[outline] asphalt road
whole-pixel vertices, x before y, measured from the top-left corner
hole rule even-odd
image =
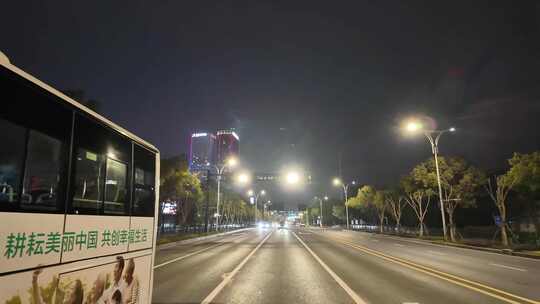
[[[154,276],[153,303],[540,303],[540,261],[472,250],[435,245],[411,240],[364,233],[314,229],[254,229],[204,241],[157,250]]]

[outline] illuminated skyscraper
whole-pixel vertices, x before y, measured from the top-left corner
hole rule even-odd
[[[190,168],[191,172],[198,171],[208,170],[211,166],[215,165],[216,158],[215,155],[215,148],[216,136],[211,133],[195,133],[191,135],[189,160]]]
[[[239,157],[239,137],[234,131],[230,130],[221,130],[217,132],[217,158],[216,160],[218,164],[220,164],[230,157]]]

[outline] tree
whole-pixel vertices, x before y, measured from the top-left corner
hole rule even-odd
[[[383,233],[383,227],[385,214],[388,206],[388,201],[387,203],[385,192],[380,190],[377,190],[374,195],[372,201],[373,206],[374,206],[377,211],[379,222],[380,233]]]
[[[333,205],[332,208],[332,215],[340,221],[344,221],[345,219],[345,207],[341,205]]]
[[[507,198],[509,193],[512,189],[516,183],[515,177],[508,176],[507,173],[503,175],[495,176],[491,179],[489,179],[487,184],[486,189],[490,197],[498,209],[501,220],[500,230],[501,232],[501,240],[503,245],[507,247],[509,244],[507,233]],[[493,178],[494,182],[491,182]]]
[[[423,238],[425,226],[424,221],[425,221],[425,217],[429,208],[431,196],[435,194],[432,190],[423,188],[423,186],[418,184],[413,177],[412,173],[402,178],[400,182],[400,185],[406,195],[405,198],[406,203],[413,209],[418,221],[419,227],[419,236]]]
[[[398,234],[400,233],[402,213],[403,209],[405,206],[405,200],[402,194],[397,190],[387,190],[386,193],[385,198],[389,207],[391,214],[394,219],[396,223],[396,229]]]
[[[162,160],[161,173],[160,198],[160,202],[170,201],[176,203],[177,209],[177,225],[185,225],[199,207],[198,205],[203,201],[203,194],[199,179],[188,171],[185,159],[181,157],[174,157],[172,158]]]
[[[515,153],[509,161],[511,167],[507,174],[516,179],[516,183],[514,189],[527,203],[525,207],[527,213],[531,221],[535,225],[537,236],[540,231],[540,218],[538,214],[540,207],[540,152],[538,151],[528,154]]]
[[[239,194],[229,191],[225,190],[223,193],[222,209],[222,213],[221,222],[226,225],[231,224],[242,224],[246,223],[249,218],[250,213],[246,202],[242,198]]]
[[[309,217],[309,221],[312,223],[317,223],[316,217],[317,218],[320,214],[320,208],[316,206],[315,206],[308,208]]]
[[[495,176],[487,181],[486,189],[490,197],[498,209],[501,220],[500,230],[501,234],[501,241],[504,246],[509,246],[509,241],[507,233],[508,207],[508,195],[514,188],[519,192],[528,194],[532,196],[538,195],[540,190],[540,152],[536,152],[529,154],[525,154],[515,153],[509,161],[510,168],[504,175]],[[533,203],[532,206],[537,205]]]
[[[379,222],[379,227],[381,234],[383,231],[383,222],[387,207],[387,202],[385,198],[385,193],[382,191],[376,190],[373,186],[365,185],[358,191],[357,196],[350,199],[349,202],[349,206],[353,208],[368,208],[372,206],[376,209]]]
[[[448,215],[449,229],[452,243],[456,241],[456,230],[454,218],[454,213],[457,208],[465,208],[476,207],[475,193],[485,182],[485,174],[478,169],[466,163],[464,159],[453,157],[439,157],[439,164],[441,185],[443,197],[443,204],[445,211]],[[438,193],[438,186],[435,163],[433,159],[429,159],[419,164],[413,169],[412,174],[413,179],[427,189],[434,193]]]

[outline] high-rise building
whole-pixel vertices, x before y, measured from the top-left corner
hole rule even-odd
[[[189,163],[191,172],[198,171],[208,170],[211,166],[215,165],[216,160],[215,153],[215,148],[216,136],[211,133],[194,133],[191,135],[190,146]]]
[[[230,130],[221,130],[217,132],[217,158],[216,160],[218,164],[220,164],[230,157],[239,157],[239,137],[234,131]]]

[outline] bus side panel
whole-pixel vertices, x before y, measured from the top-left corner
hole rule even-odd
[[[131,217],[130,230],[138,231],[142,234],[146,235],[145,240],[143,241],[132,243],[129,244],[129,251],[144,249],[153,247],[154,225],[154,217]]]
[[[64,219],[64,214],[48,214],[5,212],[0,212],[0,249],[2,250],[0,258],[0,273],[9,272],[36,267],[39,265],[48,265],[60,263],[62,240],[62,235]]]
[[[135,231],[129,229],[129,217],[125,216],[104,216],[82,215],[67,215],[64,235],[70,235],[74,237],[74,241],[70,240],[70,243],[66,243],[63,249],[62,259],[62,263],[82,259],[126,252],[128,247],[128,242],[139,242],[142,240],[141,231],[137,235]],[[80,235],[80,239],[76,238]]]
[[[0,303],[37,303],[32,297],[39,296],[42,303],[62,303],[63,295],[74,293],[81,295],[85,303],[96,303],[101,298],[105,300],[109,288],[113,288],[115,269],[120,270],[117,255],[100,258],[38,269],[0,276]],[[121,255],[125,265],[122,270],[119,285],[126,285],[126,275],[129,271],[130,264],[134,265],[133,276],[133,281],[138,288],[132,288],[137,297],[136,303],[145,304],[150,302],[150,280],[152,255],[149,250],[143,253]],[[123,296],[127,298],[127,292],[121,288],[120,293],[124,292]],[[38,293],[33,293],[35,286]],[[54,285],[57,280],[57,287]]]

